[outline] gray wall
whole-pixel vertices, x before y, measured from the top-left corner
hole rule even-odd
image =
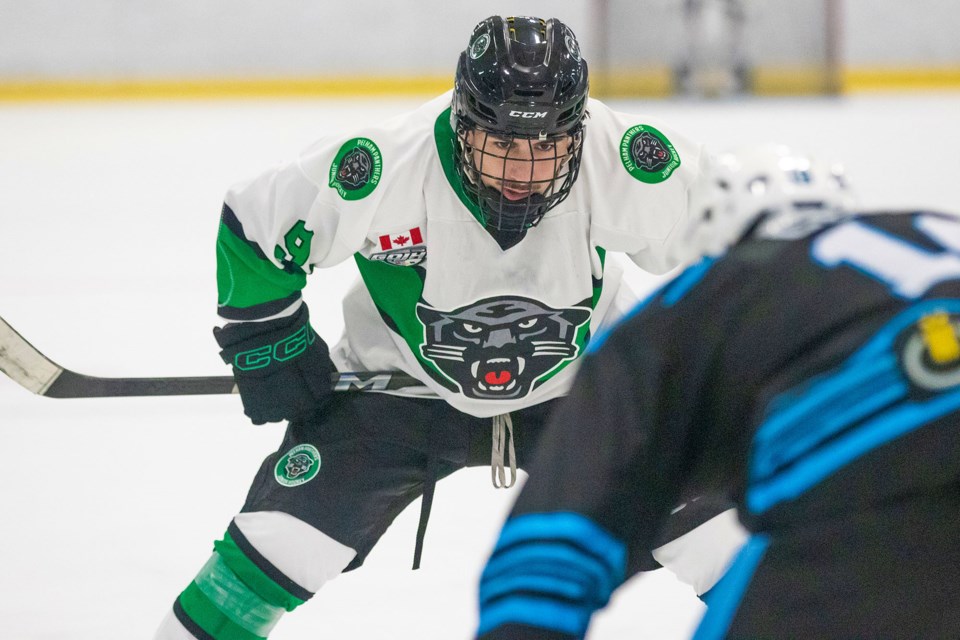
[[[913,0],[905,2],[878,0],[843,0],[846,6],[844,13],[844,29],[849,33],[844,42],[844,57],[852,64],[863,66],[960,66],[960,3],[956,0]]]
[[[692,34],[687,31],[682,8],[684,0],[609,0],[609,9],[606,21],[609,36],[606,40],[606,59],[615,67],[634,67],[645,64],[673,64],[683,58],[690,47],[696,45],[707,51],[711,48],[708,40],[717,34],[709,18],[704,20],[699,31]],[[749,59],[766,64],[786,64],[797,62],[820,61],[825,55],[825,14],[821,0],[740,0],[747,21],[742,34],[742,50]],[[723,0],[700,0],[705,3],[713,2],[718,11],[711,12],[722,16]],[[691,37],[697,38],[697,42],[691,42]]]
[[[388,2],[289,0],[0,0],[0,77],[26,79],[52,77],[78,78],[181,77],[317,76],[351,74],[418,74],[449,73],[476,22],[497,13],[562,16],[575,30],[589,32],[588,3],[572,0],[486,1],[482,5],[445,0],[397,0]]]
[[[580,35],[587,58],[607,62],[613,67],[676,63],[685,48],[679,0],[491,0],[481,4],[441,0],[396,0],[392,2],[341,2],[309,0],[0,0],[0,82],[21,80],[245,77],[307,77],[358,74],[448,74],[473,25],[489,13],[554,15],[565,20]],[[960,21],[960,3],[955,0],[916,0],[906,3],[872,0],[843,0],[843,38],[840,54],[849,66],[960,66],[960,39],[955,34]],[[748,52],[753,60],[780,64],[822,56],[824,32],[820,0],[743,0],[755,22],[748,32]]]

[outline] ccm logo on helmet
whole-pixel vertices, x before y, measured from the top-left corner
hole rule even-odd
[[[510,117],[516,117],[528,119],[546,118],[548,112],[526,111],[512,110],[508,113]]]

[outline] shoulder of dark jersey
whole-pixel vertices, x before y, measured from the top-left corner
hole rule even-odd
[[[902,210],[898,211],[864,211],[846,214],[838,218],[814,222],[806,221],[797,225],[783,224],[766,228],[756,228],[711,266],[709,275],[704,275],[700,284],[688,294],[694,297],[693,303],[698,303],[712,296],[737,298],[744,307],[769,299],[791,297],[798,299],[808,295],[817,297],[820,279],[837,277],[832,270],[825,271],[813,257],[814,248],[819,238],[841,225],[852,224],[870,228],[933,252],[941,251],[942,247],[918,225],[919,218],[932,216],[955,220],[957,216],[938,212]]]
[[[723,341],[749,318],[762,316],[772,309],[818,309],[823,305],[846,304],[854,294],[848,272],[824,268],[812,258],[812,247],[817,238],[840,225],[851,223],[869,226],[933,251],[943,250],[917,223],[920,218],[934,216],[958,221],[957,215],[925,211],[878,211],[857,213],[811,228],[798,237],[765,237],[752,234],[720,258],[706,258],[682,271],[636,307],[604,341],[611,349],[633,353],[640,345],[657,344],[663,349],[708,349],[712,341]],[[866,289],[855,288],[863,294],[873,285],[871,280],[864,280]],[[832,292],[832,298],[826,299],[827,290]]]
[[[921,218],[938,218],[955,222],[960,221],[960,216],[940,211],[922,210],[901,210],[897,211],[866,211],[855,217],[859,223],[890,234],[921,248],[931,251],[937,252],[942,250],[942,246],[935,241],[931,236],[920,229],[917,222]]]
[[[729,250],[723,261],[732,265],[736,264],[747,269],[750,265],[775,271],[778,265],[791,268],[791,259],[786,257],[793,253],[806,254],[811,243],[824,233],[840,224],[849,223],[861,224],[893,234],[934,250],[938,248],[927,235],[917,229],[916,221],[920,216],[959,220],[958,216],[946,213],[922,210],[874,210],[847,213],[838,215],[829,214],[825,217],[800,213],[784,215],[760,220],[745,236],[741,241]]]

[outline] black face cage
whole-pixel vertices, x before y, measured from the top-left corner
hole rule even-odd
[[[499,231],[522,232],[538,224],[546,212],[561,203],[568,195],[578,176],[583,148],[584,127],[582,123],[567,132],[533,137],[519,136],[459,125],[457,132],[458,156],[456,164],[465,191],[479,207],[485,225]],[[472,130],[474,139],[472,145],[467,137]],[[516,197],[510,199],[505,191]]]

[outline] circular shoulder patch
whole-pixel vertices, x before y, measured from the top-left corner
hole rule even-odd
[[[666,181],[681,163],[679,155],[670,141],[658,130],[648,125],[639,124],[632,127],[626,131],[621,141],[620,150],[621,161],[628,172],[638,180],[651,184]]]
[[[365,138],[355,138],[342,145],[333,161],[330,169],[329,186],[337,190],[338,194],[345,200],[355,200],[363,198],[370,194],[380,181],[382,170],[382,158],[379,148],[372,140]]]
[[[937,312],[921,318],[908,334],[901,348],[900,359],[907,378],[916,385],[929,391],[938,392],[960,385],[960,319],[943,312]]]
[[[275,478],[279,484],[290,487],[301,485],[309,481],[315,477],[320,469],[321,459],[317,448],[309,444],[300,444],[291,449],[280,458],[275,467]]]

